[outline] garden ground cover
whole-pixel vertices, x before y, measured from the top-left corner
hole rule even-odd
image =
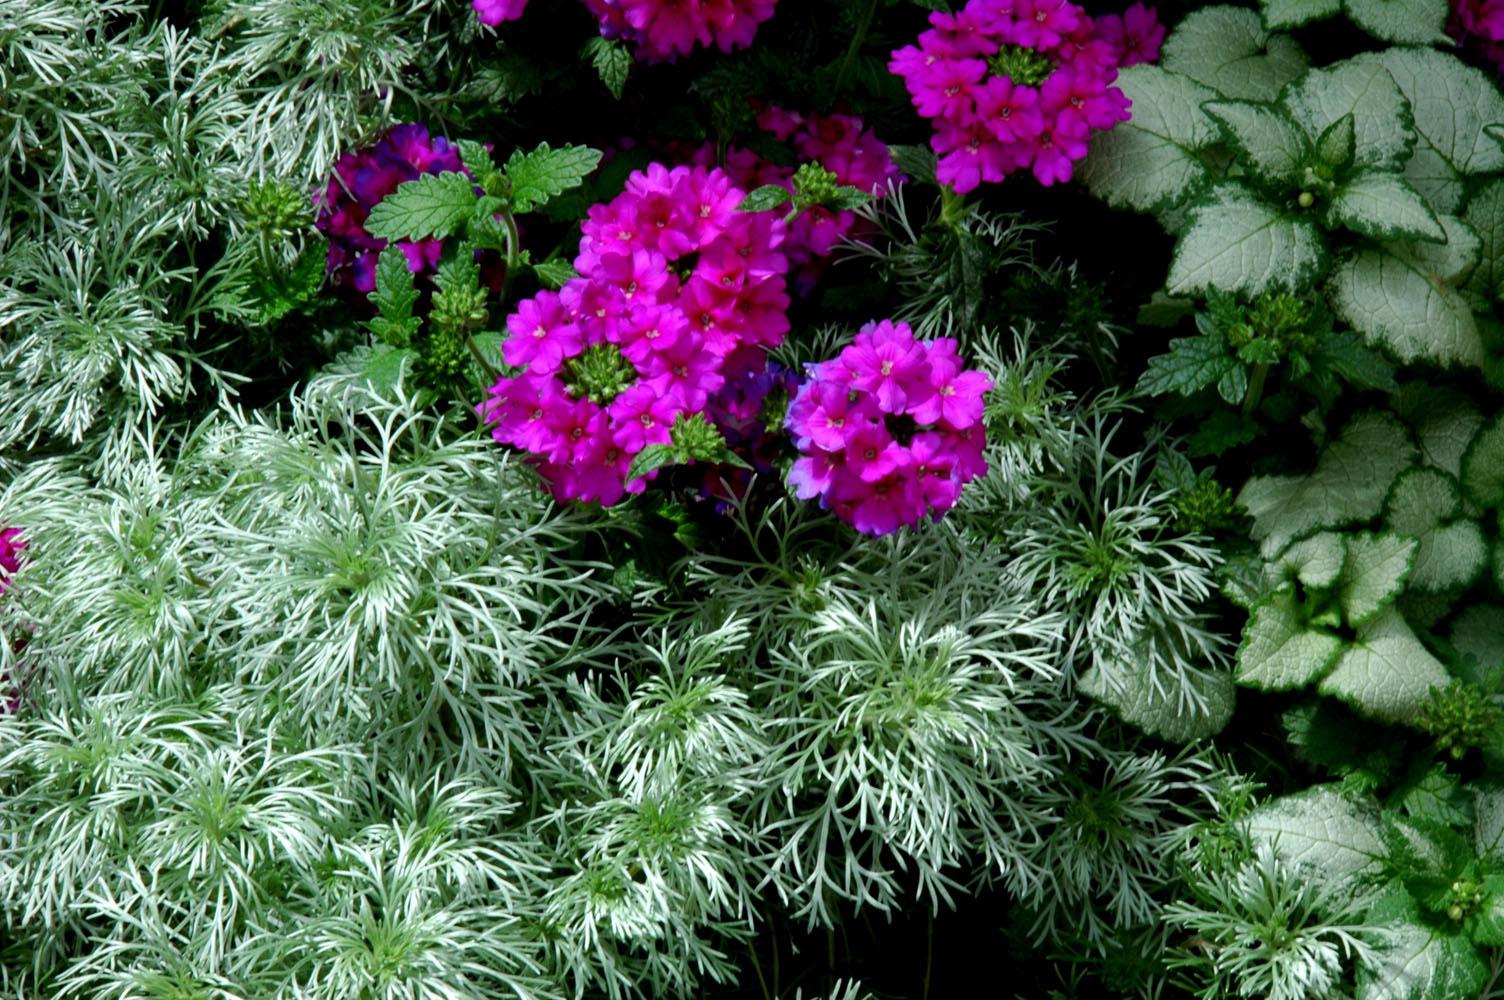
[[[1484,0],[1292,0],[1150,7],[1043,0],[0,0],[0,994],[22,998],[945,998],[987,986],[996,996],[1448,1000],[1504,998],[1504,125],[1504,3]]]

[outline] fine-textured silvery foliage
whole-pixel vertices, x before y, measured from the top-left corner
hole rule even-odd
[[[362,379],[357,355],[296,392],[278,412],[223,411],[191,429],[141,439],[145,455],[115,482],[93,483],[63,459],[29,463],[0,493],[0,521],[26,523],[30,557],[3,603],[7,677],[24,682],[25,708],[0,723],[0,896],[15,954],[5,972],[19,990],[63,996],[377,997],[693,996],[704,982],[738,978],[770,898],[804,924],[829,928],[860,909],[894,912],[917,892],[929,908],[993,884],[1026,906],[1037,930],[1102,949],[1157,922],[1170,883],[1168,831],[1205,813],[1215,761],[1137,750],[1072,691],[1074,609],[1050,607],[975,512],[876,543],[833,530],[829,517],[789,499],[727,512],[728,542],[632,586],[597,556],[631,522],[552,506],[530,474],[454,418],[423,409],[401,386],[378,393]],[[1003,454],[1046,456],[1077,421],[1053,389],[1039,398],[1041,426],[993,444],[997,467],[1030,476],[1039,465]],[[1017,379],[1060,366],[1018,342]]]
[[[300,193],[326,172],[338,154],[391,119],[391,103],[409,67],[442,57],[454,30],[438,2],[419,2],[397,8],[370,0],[219,3],[192,29],[175,27],[127,0],[3,0],[0,4],[0,246],[0,450],[65,451],[109,479],[143,456],[135,439],[197,396],[232,393],[239,380],[226,359],[245,357],[241,328],[261,321],[244,294],[254,250],[269,264],[294,257],[302,238],[269,240],[246,211],[253,184],[281,180]]]
[[[1368,962],[1386,938],[1384,929],[1365,921],[1365,910],[1371,900],[1331,889],[1293,867],[1265,842],[1249,847],[1241,860],[1225,865],[1196,865],[1188,880],[1189,892],[1164,908],[1165,917],[1175,927],[1195,935],[1196,949],[1180,961],[1201,971],[1202,997],[1209,998],[1236,995],[1269,997],[1273,1000],[1315,1000],[1349,995],[1343,972],[1355,962]]]

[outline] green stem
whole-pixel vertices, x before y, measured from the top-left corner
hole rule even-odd
[[[765,1000],[774,1000],[773,995],[769,990],[757,953],[754,941],[748,941],[748,947],[754,971],[757,977],[761,993]]]
[[[490,379],[493,385],[501,379],[501,372],[487,360],[480,350],[473,334],[466,336],[467,346],[475,360]]]
[[[1255,366],[1243,404],[1242,413],[1245,417],[1251,416],[1256,409],[1260,401],[1270,369],[1270,363],[1261,363]]]
[[[864,43],[872,25],[878,5],[878,0],[870,0],[862,19],[847,48],[838,69],[833,89],[839,95],[857,54]]]

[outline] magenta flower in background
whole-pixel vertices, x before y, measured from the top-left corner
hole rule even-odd
[[[1015,171],[1029,169],[1045,186],[1070,179],[1074,164],[1087,154],[1089,135],[1129,119],[1129,100],[1114,84],[1119,68],[1155,59],[1165,32],[1152,10],[1138,3],[1123,14],[1094,19],[1068,0],[971,0],[958,14],[932,13],[929,28],[915,42],[892,53],[889,70],[903,79],[917,111],[933,123],[932,147],[939,158],[936,177],[962,195],[985,183],[997,183]]]
[[[689,53],[697,46],[714,46],[726,52],[750,45],[760,24],[773,15],[777,0],[583,0],[599,20],[602,36],[609,38],[621,38],[635,45],[637,57],[647,61],[671,61]]]
[[[1504,0],[1453,0],[1446,32],[1476,58],[1488,63],[1498,75],[1504,76]]]
[[[524,372],[501,378],[478,409],[497,441],[525,451],[557,498],[612,504],[646,487],[646,477],[627,480],[633,457],[650,445],[668,443],[674,420],[711,409],[740,414],[736,399],[749,393],[744,381],[766,370],[768,349],[779,345],[788,329],[783,220],[763,214],[736,211],[746,193],[721,169],[654,164],[631,175],[621,196],[590,209],[574,266],[580,275],[556,293],[544,292],[520,304],[508,321],[503,357]]]
[[[837,358],[809,367],[809,378],[788,408],[786,422],[799,452],[787,480],[799,498],[818,500],[862,533],[881,536],[941,514],[954,505],[964,484],[984,472],[983,396],[993,383],[983,372],[964,369],[954,340],[918,341],[906,324],[886,321],[867,323]]]
[[[760,113],[756,122],[766,132],[791,145],[802,160],[816,162],[835,175],[838,184],[853,186],[880,197],[891,183],[902,183],[906,180],[893,161],[889,149],[858,117],[844,114],[807,115],[771,105]],[[856,213],[817,206],[804,210],[789,224],[787,237],[782,246],[800,294],[809,293],[838,244],[859,231],[860,221]],[[748,150],[732,147],[724,155],[724,170],[739,187],[749,190],[774,183],[792,191],[793,168],[774,164]],[[708,167],[717,162],[717,148],[711,143],[694,150],[690,162]],[[785,210],[781,208],[755,214],[765,225]]]
[[[478,19],[481,23],[492,26],[518,19],[522,16],[527,6],[528,0],[472,0],[472,7],[476,11]]]
[[[373,207],[403,183],[427,173],[462,170],[460,152],[444,137],[431,137],[426,127],[418,123],[394,126],[371,146],[341,155],[323,192],[316,197],[316,227],[330,239],[326,266],[335,284],[366,294],[374,290],[376,261],[388,241],[372,236],[363,225]],[[399,241],[412,272],[432,271],[436,267],[443,245],[441,240]]]
[[[27,547],[27,543],[21,536],[21,529],[14,527],[0,528],[0,594],[4,594],[8,586],[10,578],[20,569],[24,551]]]

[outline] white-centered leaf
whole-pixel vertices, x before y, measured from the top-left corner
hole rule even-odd
[[[1383,942],[1370,961],[1360,965],[1357,971],[1357,1000],[1472,1000],[1485,983],[1488,971],[1475,946],[1463,935],[1443,933],[1425,921],[1411,896],[1397,886],[1369,911],[1368,918],[1383,934]]]
[[[1336,527],[1378,516],[1394,479],[1415,460],[1417,451],[1405,427],[1388,413],[1372,412],[1356,415],[1319,457],[1315,470],[1308,476],[1251,478],[1236,499],[1255,519],[1251,534],[1267,557],[1271,557],[1295,538],[1317,529]]]
[[[1167,70],[1184,75],[1228,98],[1267,101],[1274,100],[1286,84],[1300,76],[1307,66],[1306,57],[1298,45],[1286,35],[1269,33],[1255,11],[1229,6],[1214,6],[1195,11],[1186,16],[1169,36],[1162,47],[1161,64]]]
[[[1416,432],[1424,461],[1456,478],[1460,478],[1462,457],[1484,419],[1466,400],[1448,400],[1427,407],[1421,411],[1424,415],[1418,424]]]
[[[1504,97],[1491,77],[1450,54],[1430,48],[1393,48],[1359,58],[1384,65],[1409,104],[1418,141],[1405,168],[1406,176],[1439,212],[1455,212],[1462,199],[1464,177],[1504,171],[1504,150],[1484,132],[1488,124],[1504,122]]]
[[[1322,235],[1309,218],[1289,215],[1239,185],[1221,184],[1191,209],[1190,220],[1177,241],[1166,286],[1171,295],[1202,293],[1212,289],[1251,296],[1270,291],[1298,291],[1319,278],[1326,265],[1326,250]]]
[[[1280,554],[1277,565],[1308,589],[1325,589],[1335,585],[1347,559],[1347,551],[1341,534],[1334,532],[1321,532],[1293,543]]]
[[[1217,94],[1191,79],[1147,63],[1124,69],[1115,83],[1132,102],[1132,119],[1092,137],[1088,156],[1077,166],[1077,174],[1094,194],[1111,205],[1143,212],[1159,212],[1169,205],[1188,198],[1209,179],[1208,171],[1196,153],[1219,139],[1216,126],[1200,107]]]
[[[1331,125],[1346,115],[1352,114],[1355,140],[1355,166],[1400,170],[1409,157],[1415,142],[1410,106],[1386,68],[1376,61],[1353,59],[1322,70],[1311,70],[1290,86],[1281,97],[1281,102],[1314,142]]]
[[[1385,346],[1403,362],[1426,360],[1442,366],[1479,366],[1483,360],[1483,345],[1470,303],[1458,288],[1475,262],[1480,241],[1462,221],[1446,215],[1437,217],[1447,235],[1446,244],[1392,243],[1359,249],[1343,258],[1333,271],[1328,291],[1335,312],[1374,344]]]
[[[1449,10],[1447,0],[1344,0],[1349,17],[1372,36],[1393,43],[1426,45],[1451,43],[1444,31]]]
[[[1463,490],[1468,499],[1481,508],[1504,507],[1504,411],[1477,431],[1463,455],[1460,478]]]
[[[1499,298],[1504,291],[1504,179],[1493,179],[1469,197],[1462,219],[1476,233],[1480,241],[1479,262],[1467,281],[1467,289],[1486,299]]]
[[[1319,684],[1319,691],[1342,699],[1361,713],[1384,722],[1398,723],[1412,720],[1430,701],[1431,690],[1448,684],[1449,678],[1445,668],[1420,642],[1401,613],[1391,606],[1385,608],[1358,629],[1357,638],[1342,652],[1333,668]]]
[[[1335,635],[1310,628],[1302,619],[1293,588],[1288,587],[1275,593],[1255,608],[1245,628],[1237,657],[1236,678],[1239,683],[1267,690],[1291,690],[1301,688],[1317,680],[1331,668],[1342,650],[1342,640]]]
[[[1382,533],[1376,534],[1363,533],[1346,536],[1347,557],[1338,584],[1339,597],[1347,623],[1358,627],[1373,618],[1399,595],[1412,569],[1419,544],[1417,539],[1395,534]]]
[[[1387,853],[1381,834],[1381,822],[1375,810],[1334,785],[1320,785],[1298,793],[1277,798],[1255,809],[1245,822],[1252,841],[1269,845],[1284,861],[1306,868],[1310,873],[1336,887],[1350,887],[1353,883],[1380,875]]]
[[[1237,151],[1242,162],[1260,178],[1291,183],[1299,178],[1303,167],[1311,153],[1311,144],[1299,126],[1279,106],[1247,101],[1212,101],[1203,105],[1203,111],[1218,123],[1224,135]]]
[[[1329,204],[1326,213],[1329,228],[1341,227],[1378,240],[1410,239],[1443,242],[1447,236],[1434,214],[1419,194],[1399,175],[1393,172],[1369,169],[1358,172],[1341,186]]]
[[[1422,467],[1407,470],[1396,479],[1385,502],[1384,518],[1386,527],[1395,532],[1418,536],[1457,516],[1461,511],[1461,493],[1453,477],[1438,469]]]

